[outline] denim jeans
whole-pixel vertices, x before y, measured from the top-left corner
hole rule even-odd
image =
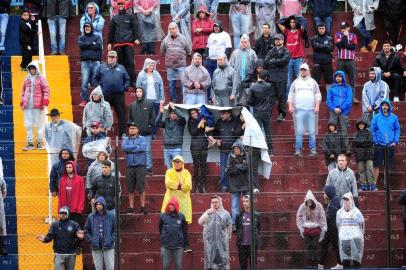
[[[300,66],[303,62],[303,60],[302,58],[298,58],[296,59],[290,59],[288,65],[288,80],[287,87],[286,96],[288,96],[290,89],[290,87],[293,81],[293,78],[298,76],[300,70]]]
[[[90,100],[89,99],[89,95],[88,90],[89,89],[88,85],[94,75],[97,68],[100,64],[100,61],[97,61],[89,60],[87,61],[81,61],[81,81],[82,79],[81,88],[81,100],[86,101]]]
[[[225,171],[225,170],[227,163],[228,157],[230,153],[230,151],[221,151],[220,154],[220,160],[221,176],[221,180],[220,185],[221,183],[221,188],[226,187],[228,188],[228,181],[227,174]]]
[[[330,16],[322,18],[322,17],[315,16],[313,19],[314,19],[314,23],[317,33],[317,26],[322,22],[326,24],[326,32],[331,35],[331,29],[332,21],[332,17]]]
[[[372,40],[372,36],[369,30],[366,30],[365,21],[365,19],[361,19],[363,20],[356,26],[355,26],[363,38],[364,43],[363,46],[367,46]]]
[[[168,169],[172,168],[172,159],[177,155],[181,155],[182,151],[182,148],[164,148],[164,162],[167,168]]]
[[[108,270],[114,270],[115,258],[115,249],[113,248],[111,249],[100,250],[102,249],[96,250],[92,250],[92,255],[96,270],[101,270],[105,269]]]
[[[163,247],[161,247],[161,251],[162,269],[165,270],[170,270],[171,268],[171,258],[173,258],[174,262],[175,270],[181,270],[182,268],[183,256],[184,250],[182,247],[174,249],[170,249]]]
[[[244,33],[248,34],[249,28],[249,15],[247,14],[238,13],[234,13],[230,15],[231,23],[232,23],[233,37],[234,49],[238,49],[240,46],[240,38]]]
[[[49,19],[47,20],[49,28],[51,44],[51,51],[54,53],[61,52],[65,52],[65,37],[66,25],[67,19],[59,16],[55,16],[57,17],[54,19]],[[56,38],[57,37],[57,33],[59,33],[59,49],[58,51],[58,46]]]
[[[303,136],[306,131],[309,136],[309,149],[311,150],[316,149],[316,142],[315,129],[316,125],[315,120],[315,114],[313,109],[309,110],[295,109],[294,115],[295,127],[295,136],[296,138],[295,149],[301,151],[303,147]]]
[[[169,85],[170,99],[176,103],[177,99],[176,86],[176,81],[178,80],[180,81],[183,76],[185,69],[185,67],[179,67],[177,68],[167,68],[167,79],[169,83]],[[183,89],[182,83],[180,88]]]
[[[145,135],[144,137],[146,141],[146,169],[152,169],[152,154],[151,147],[152,139],[152,135]]]
[[[197,94],[191,93],[185,93],[185,91],[183,95],[184,99],[183,103],[186,104],[192,105],[199,104],[205,104],[206,102],[206,94],[204,93],[195,93]]]
[[[231,211],[232,225],[235,225],[236,217],[239,215],[240,211],[240,195],[244,195],[248,194],[248,191],[243,191],[241,192],[235,192],[231,193]]]
[[[10,16],[6,13],[2,13],[1,15],[0,13],[0,50],[4,51],[5,49],[5,41],[7,28],[9,17]]]

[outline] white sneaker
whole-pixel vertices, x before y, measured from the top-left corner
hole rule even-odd
[[[399,102],[399,97],[395,96],[393,100],[393,102]]]
[[[335,265],[337,266],[330,268],[333,269],[343,269],[343,266],[340,264]]]
[[[255,193],[259,193],[259,189],[256,188],[252,191]]]

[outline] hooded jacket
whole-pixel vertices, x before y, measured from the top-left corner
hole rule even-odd
[[[146,71],[147,66],[151,64],[158,64],[153,60],[149,58],[145,58],[143,69],[139,72],[136,82],[136,87],[141,87],[144,91],[144,98],[148,98],[148,95],[146,91],[148,90],[148,77]],[[154,81],[154,87],[156,99],[151,101],[158,103],[161,101],[165,101],[164,91],[164,87],[162,78],[158,71],[155,68],[152,73]]]
[[[288,65],[290,58],[290,53],[288,49],[284,46],[283,45],[280,49],[276,46],[274,46],[267,54],[265,58],[265,63],[266,69],[270,71],[271,77],[271,81],[274,82],[282,82],[287,81],[288,71]]]
[[[172,168],[167,170],[165,176],[165,183],[166,191],[161,209],[161,213],[164,213],[166,211],[167,205],[171,197],[175,197],[179,202],[180,206],[178,211],[184,215],[187,223],[190,224],[192,223],[192,206],[190,192],[192,188],[192,177],[190,173],[184,166],[184,160],[180,155],[176,155],[173,160],[180,160],[183,164],[181,171],[177,171],[174,167],[174,164],[172,160]]]
[[[59,187],[58,198],[58,209],[64,206],[69,206],[71,213],[77,213],[82,214],[84,209],[85,197],[85,184],[83,178],[77,174],[75,161],[66,161],[64,168],[64,174],[61,178]],[[73,172],[74,176],[70,179],[66,171],[66,165],[70,163],[73,167]]]
[[[94,198],[99,199],[97,198],[103,197],[104,203],[106,210],[110,210],[115,209],[115,194],[116,176],[111,173],[110,174],[106,176],[107,175],[102,174],[96,177],[91,183],[91,197]],[[121,187],[119,183],[118,182],[119,186],[119,192],[121,191]]]
[[[191,65],[186,68],[182,77],[182,80],[183,90],[185,94],[205,94],[207,89],[211,84],[211,80],[210,75],[206,68],[201,64],[198,66],[194,65],[193,60],[192,61]],[[201,87],[200,89],[196,89],[194,86],[195,81],[196,82],[200,83]],[[201,55],[197,53],[196,52],[193,56],[193,57],[197,55]]]
[[[72,1],[70,0],[46,0],[48,1],[43,1],[43,10],[42,15],[48,19],[55,19],[57,15],[58,16],[68,19],[67,18],[74,14],[74,10],[73,8]]]
[[[247,191],[249,190],[249,186],[248,173],[249,172],[248,165],[248,161],[247,154],[244,150],[244,148],[242,144],[238,142],[235,142],[232,147],[231,153],[228,157],[226,166],[225,171],[228,175],[229,187],[229,192],[231,193]],[[237,146],[241,151],[241,155],[235,155],[233,149]]]
[[[43,110],[44,106],[48,106],[49,102],[50,94],[50,89],[47,81],[45,77],[40,74],[40,70],[38,65],[38,61],[33,61],[26,67],[34,66],[36,69],[36,75],[31,75],[28,69],[28,74],[25,79],[22,87],[20,99],[20,105],[23,110],[32,108],[35,109]]]
[[[53,241],[53,250],[55,254],[66,254],[75,255],[81,241],[76,235],[80,228],[79,224],[69,219],[70,211],[66,220],[59,220],[52,223],[46,236],[45,237],[44,243],[48,243]]]
[[[208,58],[215,61],[220,54],[226,54],[228,58],[229,57],[232,49],[231,39],[229,34],[223,30],[223,27],[221,22],[219,21],[214,22],[219,26],[220,30],[218,33],[214,32],[214,25],[213,27],[213,31],[209,36],[207,43],[208,54]]]
[[[342,196],[349,200],[351,205],[349,211],[345,210],[344,206],[337,212],[336,221],[337,226],[339,234],[339,246],[340,256],[341,260],[354,260],[361,263],[364,249],[364,243],[365,223],[364,218],[362,214],[359,209],[355,206],[352,194],[351,193],[347,193]]]
[[[207,41],[209,36],[213,31],[213,28],[214,22],[211,18],[210,14],[208,13],[207,8],[206,6],[201,6],[196,14],[196,18],[193,20],[192,25],[192,50],[195,51],[198,49],[205,49],[207,45]],[[200,13],[198,12],[203,12],[207,15],[204,19],[200,19],[198,14]],[[200,28],[203,29],[199,32],[195,32],[196,28]]]
[[[145,166],[146,164],[146,158],[147,142],[144,136],[142,136],[138,134],[137,136],[129,136],[124,139],[121,144],[122,151],[126,153],[126,167]]]
[[[326,102],[330,112],[334,112],[336,108],[342,109],[340,114],[346,116],[350,113],[352,106],[352,91],[351,87],[347,84],[346,79],[345,73],[339,70],[334,73],[334,85],[330,87],[327,93],[327,100]],[[340,85],[337,83],[336,78],[337,74],[342,77],[342,84]]]
[[[245,50],[240,47],[239,49],[235,49],[231,55],[229,63],[230,66],[234,68],[238,76],[237,76],[239,80],[238,81],[239,83],[244,80],[247,75],[253,72],[255,63],[258,58],[254,50],[251,49],[249,42],[249,38],[247,34],[243,34],[240,39],[240,41],[244,39],[248,39],[248,46]]]
[[[380,67],[382,72],[383,73],[388,72],[392,73],[396,73],[400,75],[402,75],[403,71],[403,69],[400,63],[400,59],[399,58],[395,52],[391,51],[389,56],[387,59],[385,53],[382,51],[376,55],[375,66]]]
[[[64,173],[65,169],[65,163],[69,161],[75,161],[73,154],[73,153],[70,149],[66,148],[62,148],[59,153],[59,162],[53,164],[51,170],[50,175],[50,179],[49,184],[50,192],[58,192],[59,190],[59,184],[60,180]],[[69,153],[69,157],[67,160],[63,160],[62,157],[62,152],[64,151],[68,151]],[[78,163],[75,163],[76,168],[75,170],[78,175],[80,172]]]
[[[376,77],[374,81],[369,81],[365,83],[363,88],[362,95],[362,111],[367,114],[368,108],[370,105],[375,111],[379,108],[382,101],[389,98],[389,94],[390,90],[388,84],[381,80],[382,72],[379,67],[374,67],[372,68],[375,72]]]
[[[200,121],[200,119],[199,118],[195,119],[191,117],[189,117],[188,122],[188,129],[191,136],[190,148],[191,152],[196,151],[208,150],[208,142],[205,131],[205,128],[199,128],[198,125]]]
[[[373,160],[373,143],[371,131],[369,130],[369,126],[367,121],[366,121],[362,118],[361,118],[357,120],[356,125],[356,131],[353,136],[352,150],[355,155],[356,160],[357,162],[364,161]],[[359,130],[359,126],[362,122],[365,126],[363,130]]]
[[[92,85],[96,87],[100,85],[104,96],[114,95],[115,94],[124,94],[125,91],[127,91],[130,85],[130,78],[124,66],[117,64],[113,66],[103,63],[97,69],[95,73],[92,81]]]
[[[272,111],[272,107],[275,101],[275,91],[273,86],[271,83],[261,80],[253,83],[249,89],[248,94],[248,105],[254,107],[254,115],[260,113],[265,114],[263,113],[268,113]]]
[[[303,238],[304,236],[304,232],[305,228],[320,228],[321,230],[319,241],[323,240],[325,234],[327,230],[327,225],[325,212],[322,205],[316,199],[312,192],[313,191],[308,190],[306,195],[304,199],[304,203],[301,204],[297,212],[296,219],[296,223],[300,233]],[[307,204],[307,200],[312,200],[315,206],[315,209],[308,209]],[[309,215],[305,212],[310,211]]]
[[[257,69],[258,67],[262,67],[264,70],[266,69],[264,60],[260,59],[257,59],[254,64],[254,68],[252,72],[252,73],[246,75],[245,80],[244,79],[241,83],[241,87],[245,89],[246,88],[250,88],[252,84],[258,81],[258,73]],[[267,78],[266,82],[271,82],[270,75],[269,71],[268,74],[268,80]]]
[[[312,57],[314,65],[315,64],[331,64],[332,62],[332,53],[334,49],[333,39],[327,32],[323,35],[318,34],[311,38],[311,44],[313,49],[313,53]]]
[[[35,37],[38,31],[36,22],[31,20],[32,19],[25,20],[22,18],[20,18],[19,31],[19,43],[24,47],[28,46],[32,46]]]
[[[214,135],[216,139],[220,139],[222,143],[220,147],[218,148],[222,151],[230,151],[232,150],[232,146],[237,139],[242,135],[243,135],[242,124],[239,118],[237,118],[232,115],[231,114],[230,119],[223,121],[220,117],[217,121],[215,125]]]
[[[99,159],[99,155],[96,155],[96,160],[92,162],[88,168],[87,172],[86,181],[86,189],[91,189],[91,184],[94,179],[99,176],[102,175],[102,163]],[[115,175],[115,163],[113,162],[111,162],[111,173],[114,177]],[[108,156],[107,152],[103,152],[107,155],[108,158]]]
[[[341,134],[338,130],[337,124],[334,122],[330,122],[329,121],[328,126],[333,125],[336,127],[335,132],[328,131],[325,136],[322,143],[322,147],[324,154],[326,165],[326,166],[338,160],[337,159],[338,155],[346,152],[346,148],[343,136]],[[329,157],[333,154],[334,158]]]
[[[129,105],[128,110],[128,119],[129,123],[136,123],[139,127],[139,131],[140,135],[145,136],[150,136],[152,131],[152,127],[154,126],[155,118],[154,114],[153,105],[151,101],[145,99],[145,90],[142,88],[143,94],[141,99],[137,99]]]
[[[187,55],[191,54],[191,44],[188,44],[187,40],[184,35],[181,34],[178,28],[176,37],[173,38],[169,33],[169,28],[168,31],[168,35],[162,40],[161,44],[160,51],[165,57],[165,66],[168,68],[173,68],[186,67],[187,63],[186,61]]]
[[[344,168],[346,169],[341,169],[337,167],[329,172],[326,182],[326,186],[328,185],[332,185],[334,186],[336,191],[336,195],[340,198],[346,193],[351,192],[358,202],[358,193],[357,184],[354,172],[348,167]]]
[[[181,148],[183,143],[184,126],[187,124],[182,112],[179,109],[175,108],[174,111],[178,117],[175,121],[171,120],[169,116],[163,120],[163,113],[159,112],[156,122],[157,126],[164,129],[164,148]]]
[[[83,35],[84,33],[84,25],[86,22],[92,24],[94,33],[96,35],[103,39],[103,30],[105,21],[100,12],[99,6],[94,2],[89,2],[86,6],[85,12],[84,13],[81,18],[80,23],[80,30]],[[95,10],[95,17],[92,19],[88,13],[87,8],[90,6],[94,6]]]
[[[103,45],[102,38],[94,32],[94,26],[89,22],[85,22],[82,28],[82,33],[83,34],[78,37],[78,45],[80,49],[80,61],[101,61],[102,51]],[[91,29],[92,29],[90,33],[86,34],[84,30],[84,25],[90,25]]]
[[[97,122],[101,123],[101,127],[105,129],[110,129],[113,124],[113,116],[111,108],[109,103],[104,100],[104,96],[102,90],[100,86],[98,86],[92,91],[90,97],[90,101],[86,105],[83,112],[83,125],[86,129],[90,129],[92,123]],[[95,102],[92,95],[96,95],[100,97],[100,102]]]
[[[133,46],[135,40],[139,40],[138,30],[138,26],[137,17],[132,12],[128,12],[125,10],[117,12],[119,13],[112,17],[109,26],[108,43],[113,45],[120,44],[127,44]]]
[[[386,1],[381,1],[380,6],[382,10],[382,14],[384,19],[388,19],[393,20],[403,19],[406,11],[406,2],[403,0],[384,0]]]
[[[318,17],[322,18],[331,17],[332,13],[335,9],[337,2],[337,0],[309,0],[308,3],[309,6],[312,10],[314,14],[313,15],[314,17]]]
[[[239,81],[237,72],[228,64],[228,61],[226,61],[225,65],[221,67],[219,66],[214,70],[212,80],[212,85],[213,95],[216,97],[223,97],[232,95],[236,95],[238,90],[239,85]]]
[[[174,249],[184,247],[186,243],[187,236],[188,230],[187,223],[183,214],[179,210],[179,203],[176,197],[171,197],[165,209],[165,212],[161,213],[159,222],[160,242],[161,246],[170,249]],[[169,209],[169,205],[173,205],[176,211],[172,212]]]
[[[341,199],[336,195],[335,188],[333,185],[328,185],[324,187],[324,191],[327,196],[329,201],[325,209],[328,231],[333,230],[337,230],[336,223],[336,217],[337,211],[341,208],[340,203]]]
[[[102,214],[100,214],[96,211],[90,214],[87,218],[84,228],[85,236],[85,240],[91,243],[91,250],[98,250],[102,249],[106,250],[113,249],[115,245],[116,237],[116,223],[114,214],[106,211],[106,202],[103,197],[99,197],[96,199],[96,203],[100,203],[103,205],[104,209]],[[102,224],[103,230],[101,238],[100,234],[100,224]]]
[[[375,145],[387,146],[393,144],[393,143],[398,144],[400,140],[400,126],[398,118],[392,111],[392,107],[390,101],[387,99],[380,104],[379,110],[379,114],[375,115],[372,121],[371,125],[371,129],[373,141]],[[389,105],[388,115],[386,117],[383,113],[381,105],[385,103]]]

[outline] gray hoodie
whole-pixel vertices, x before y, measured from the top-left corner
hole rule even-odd
[[[87,103],[83,113],[83,127],[90,130],[91,123],[96,122],[100,122],[105,129],[110,129],[113,124],[113,116],[111,108],[109,103],[104,100],[104,96],[100,86],[97,86],[92,92],[90,96],[90,102]],[[102,98],[98,103],[94,102],[93,97],[94,94]]]

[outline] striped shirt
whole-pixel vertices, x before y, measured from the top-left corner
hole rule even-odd
[[[355,51],[357,43],[357,36],[353,33],[349,33],[348,40],[343,47],[338,46],[338,43],[341,42],[345,35],[341,32],[339,32],[335,34],[335,44],[337,45],[338,49],[337,51],[338,55],[338,59],[343,59],[354,60],[355,58]],[[352,49],[347,48],[347,46],[351,46],[352,44],[354,48]]]

